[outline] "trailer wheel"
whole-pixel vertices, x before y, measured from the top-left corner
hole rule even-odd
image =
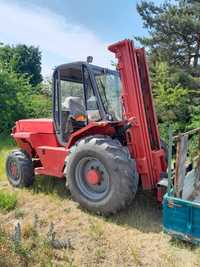
[[[66,160],[65,177],[66,175],[67,185],[75,201],[79,202],[81,206],[91,211],[106,215],[115,213],[124,208],[132,201],[136,193],[138,184],[138,175],[136,169],[135,161],[131,158],[128,150],[122,146],[118,140],[114,140],[108,137],[88,137],[83,139],[71,148],[70,152]]]
[[[24,151],[20,150],[15,150],[10,153],[7,158],[6,163],[6,171],[8,179],[11,185],[15,187],[27,187],[33,184],[34,178],[34,173],[32,161],[30,158]]]

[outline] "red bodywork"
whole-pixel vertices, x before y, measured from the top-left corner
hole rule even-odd
[[[122,84],[122,101],[124,118],[128,120],[132,118],[136,118],[136,124],[126,132],[126,138],[129,150],[133,158],[136,159],[137,169],[142,181],[143,189],[150,189],[155,188],[157,183],[160,179],[160,173],[166,171],[166,165],[164,152],[160,147],[160,139],[157,125],[157,121],[154,109],[145,54],[143,49],[135,49],[131,40],[125,40],[109,47],[110,51],[114,52],[118,60],[118,68],[120,73]],[[65,147],[61,146],[58,142],[54,127],[53,119],[30,119],[28,120],[21,120],[17,121],[12,134],[19,147],[27,151],[34,160],[35,166],[35,173],[62,177],[65,165],[65,160],[70,147],[74,145],[77,140],[89,135],[102,134],[112,136],[116,134],[115,126],[120,124],[120,122],[109,122],[105,121],[97,122],[91,122],[85,127],[73,133]],[[97,180],[96,174],[91,173],[88,179]]]
[[[75,132],[71,135],[66,147],[60,146],[60,144],[58,143],[54,127],[53,119],[28,119],[26,120],[20,120],[16,122],[16,127],[14,127],[12,135],[16,141],[19,147],[26,151],[31,157],[35,159],[35,174],[39,174],[50,175],[62,178],[65,165],[65,160],[68,153],[70,147],[74,145],[79,139],[89,135],[100,134],[104,135],[113,136],[115,133],[114,125],[117,123],[101,122],[91,122],[85,127]]]
[[[118,70],[119,70],[122,83],[122,101],[124,109],[124,117],[128,119],[132,117],[136,118],[137,122],[135,126],[128,130],[127,135],[128,146],[132,157],[136,159],[137,167],[139,173],[141,177],[143,188],[148,189],[154,188],[160,179],[160,173],[166,171],[165,152],[161,148],[156,115],[153,104],[153,100],[149,78],[149,76],[144,49],[138,49],[134,48],[133,42],[129,40],[125,40],[109,46],[109,50],[115,53],[118,60]]]

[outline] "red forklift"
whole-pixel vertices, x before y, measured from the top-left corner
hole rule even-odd
[[[154,108],[147,64],[144,49],[135,48],[132,40],[124,40],[107,47],[110,51],[114,53],[118,61],[116,71],[96,66],[91,64],[91,57],[85,62],[75,62],[58,66],[53,72],[53,119],[27,119],[17,121],[12,130],[12,135],[20,149],[10,153],[6,162],[6,167],[8,179],[12,186],[17,187],[29,186],[33,183],[35,175],[48,175],[66,179],[66,185],[69,189],[73,198],[82,206],[87,209],[101,214],[112,214],[126,207],[133,199],[140,183],[143,189],[148,190],[158,189],[158,199],[161,200],[161,193],[166,185],[163,178],[167,168],[166,151],[162,146],[159,134],[156,115]]]

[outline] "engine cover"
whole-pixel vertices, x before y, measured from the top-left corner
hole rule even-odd
[[[55,133],[55,131],[53,121],[52,119],[24,119],[16,122],[16,132],[20,132],[39,133]]]

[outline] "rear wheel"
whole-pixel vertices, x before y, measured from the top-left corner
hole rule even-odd
[[[89,210],[103,214],[107,214],[114,213],[122,209],[130,203],[134,197],[137,190],[138,180],[138,175],[136,169],[135,161],[131,159],[128,150],[122,146],[118,140],[114,140],[108,137],[87,137],[79,142],[71,148],[70,153],[66,160],[66,166],[65,173],[68,185],[73,198],[83,206]]]
[[[24,151],[20,150],[15,150],[10,153],[7,158],[6,163],[6,171],[8,179],[11,185],[15,187],[27,187],[33,184],[34,178],[34,173],[32,161],[31,159]]]

